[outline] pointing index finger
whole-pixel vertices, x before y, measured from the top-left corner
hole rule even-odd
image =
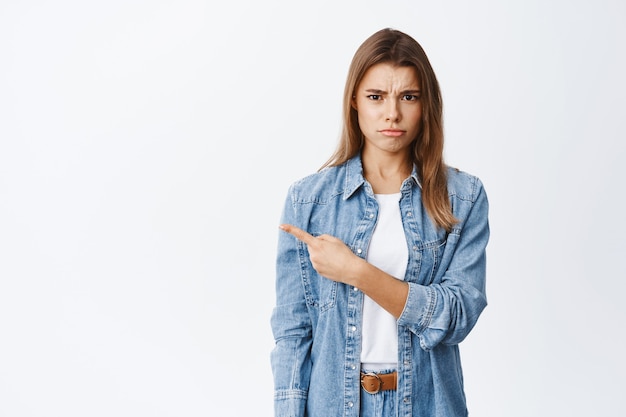
[[[295,226],[288,224],[282,224],[278,227],[282,230],[292,235],[303,242],[308,245],[314,242],[316,238],[307,232]]]

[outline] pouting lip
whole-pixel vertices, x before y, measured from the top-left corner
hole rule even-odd
[[[382,129],[378,131],[380,133],[384,135],[393,136],[400,136],[405,133],[406,133],[406,131],[401,129],[396,129],[391,128],[387,129]]]

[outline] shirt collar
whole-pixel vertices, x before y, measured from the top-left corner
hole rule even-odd
[[[365,179],[363,175],[363,169],[362,165],[361,154],[359,153],[345,163],[346,170],[345,183],[343,198],[345,201],[349,198],[365,183]],[[421,188],[421,184],[415,163],[414,163],[411,177],[417,186]],[[403,186],[403,190],[406,185],[406,180]]]

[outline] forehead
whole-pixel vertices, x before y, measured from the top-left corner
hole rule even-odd
[[[416,68],[412,66],[398,66],[388,63],[379,63],[369,68],[365,73],[357,88],[381,88],[381,87],[398,89],[419,88],[420,86],[418,74]]]

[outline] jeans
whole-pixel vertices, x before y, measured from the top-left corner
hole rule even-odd
[[[370,394],[361,387],[361,400],[360,417],[396,417],[396,390],[388,390],[380,391],[375,394]]]

